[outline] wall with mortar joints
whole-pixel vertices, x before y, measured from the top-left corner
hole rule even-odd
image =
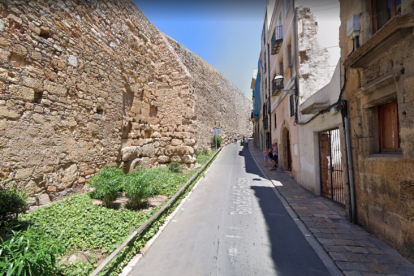
[[[357,213],[358,223],[385,242],[397,250],[410,261],[414,263],[414,187],[414,120],[414,57],[413,53],[414,41],[413,36],[409,36],[400,42],[382,53],[364,69],[347,69],[347,82],[343,96],[348,102],[348,109],[350,121],[352,150],[355,174]],[[382,94],[388,94],[396,98],[398,105],[399,128],[402,154],[390,155],[378,154],[378,114],[375,106],[371,107],[364,107],[370,97],[377,97],[380,105]],[[370,6],[368,1],[358,1],[341,1],[341,23],[340,38],[342,62],[353,50],[352,41],[346,34],[346,22],[352,14],[361,14],[361,45],[368,43],[372,35]],[[391,73],[397,75],[390,84],[377,89],[368,95],[356,97],[356,93],[374,81],[378,80]],[[413,14],[414,1],[402,1],[402,15]]]
[[[213,129],[218,123],[222,129],[222,136],[225,144],[233,142],[234,133],[240,136],[248,136],[252,135],[253,129],[253,125],[250,120],[251,112],[253,108],[252,101],[245,96],[240,90],[215,68],[199,57],[171,38],[166,36],[183,63],[188,69],[192,77],[194,92],[196,96],[195,103],[195,133],[197,140],[197,146],[211,148],[211,138],[213,135]]]
[[[23,1],[0,1],[0,175],[11,181],[18,181],[32,196],[33,204],[37,203],[40,194],[44,194],[55,200],[82,189],[87,181],[102,167],[122,162],[127,170],[139,165],[149,167],[177,160],[191,168],[195,162],[195,96],[192,81],[179,60],[174,56],[162,35],[131,1]]]

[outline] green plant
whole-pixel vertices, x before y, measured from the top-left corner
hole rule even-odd
[[[127,175],[124,180],[124,189],[126,196],[129,200],[127,207],[134,209],[139,208],[143,205],[141,204],[146,202],[148,198],[157,194],[158,190],[152,183],[157,179],[149,175],[146,171],[142,172],[133,172]]]
[[[15,230],[9,229],[3,237],[0,237],[0,275],[12,276],[23,275],[56,275],[59,269],[57,265],[57,261],[56,257],[64,251],[64,246],[57,241],[46,235],[41,231],[29,225],[21,230]]]
[[[208,155],[209,153],[208,149],[204,148],[202,152],[203,155]]]
[[[92,193],[92,197],[102,199],[106,207],[110,207],[115,199],[121,195],[123,180],[125,175],[121,168],[110,167],[109,168],[105,168],[99,171],[97,175],[91,179],[90,184],[96,190]]]
[[[28,208],[26,201],[28,197],[25,189],[17,189],[17,183],[13,182],[6,184],[5,181],[1,181],[0,184],[0,227],[2,222],[11,219],[16,219],[20,213],[24,213]]]
[[[182,167],[181,166],[178,162],[172,162],[169,166],[169,171],[175,173],[182,173],[183,171]]]
[[[211,144],[213,148],[214,147],[215,149],[216,143],[216,139],[217,141],[217,145],[218,149],[220,147],[222,142],[222,138],[218,136],[216,136],[214,135],[211,140]]]
[[[198,149],[196,151],[196,156],[198,156],[202,154],[202,151]]]

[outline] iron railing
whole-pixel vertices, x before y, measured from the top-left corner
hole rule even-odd
[[[271,42],[272,55],[277,54],[279,53],[281,46],[283,42],[283,27],[282,25],[280,26],[275,27],[275,30],[274,30]]]

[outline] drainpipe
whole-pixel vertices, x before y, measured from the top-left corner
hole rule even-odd
[[[348,174],[350,186],[351,211],[351,222],[355,224],[356,222],[356,212],[355,191],[354,175],[353,166],[353,160],[352,156],[351,143],[349,125],[349,121],[347,111],[347,101],[343,100],[342,101],[341,112],[343,119],[345,130],[345,135],[346,145],[348,164]]]

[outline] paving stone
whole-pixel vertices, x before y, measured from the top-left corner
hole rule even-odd
[[[366,264],[366,265],[371,271],[381,273],[390,273],[390,272],[387,267],[381,264],[369,263]]]
[[[336,262],[335,262],[339,268],[343,271],[358,271],[362,272],[365,271],[369,271],[369,269],[365,264],[361,263],[353,262],[348,262],[338,261]]]
[[[354,246],[344,246],[344,248],[348,251],[355,253],[367,253],[370,252],[366,249],[362,247]]]
[[[343,271],[344,275],[349,276],[362,276],[362,274],[358,271]]]
[[[280,171],[267,172],[271,178],[282,182],[283,186],[276,188],[285,198],[289,204],[294,204],[295,208],[292,208],[316,238],[338,267],[343,271],[344,275],[354,276],[395,275],[414,275],[414,265],[410,263],[392,249],[359,226],[350,223],[346,217],[343,217],[324,203],[324,199],[315,196],[293,181],[291,177],[286,177],[284,173]],[[262,153],[253,146],[249,148],[259,164],[263,167]],[[341,222],[331,221],[331,219],[341,219]]]

